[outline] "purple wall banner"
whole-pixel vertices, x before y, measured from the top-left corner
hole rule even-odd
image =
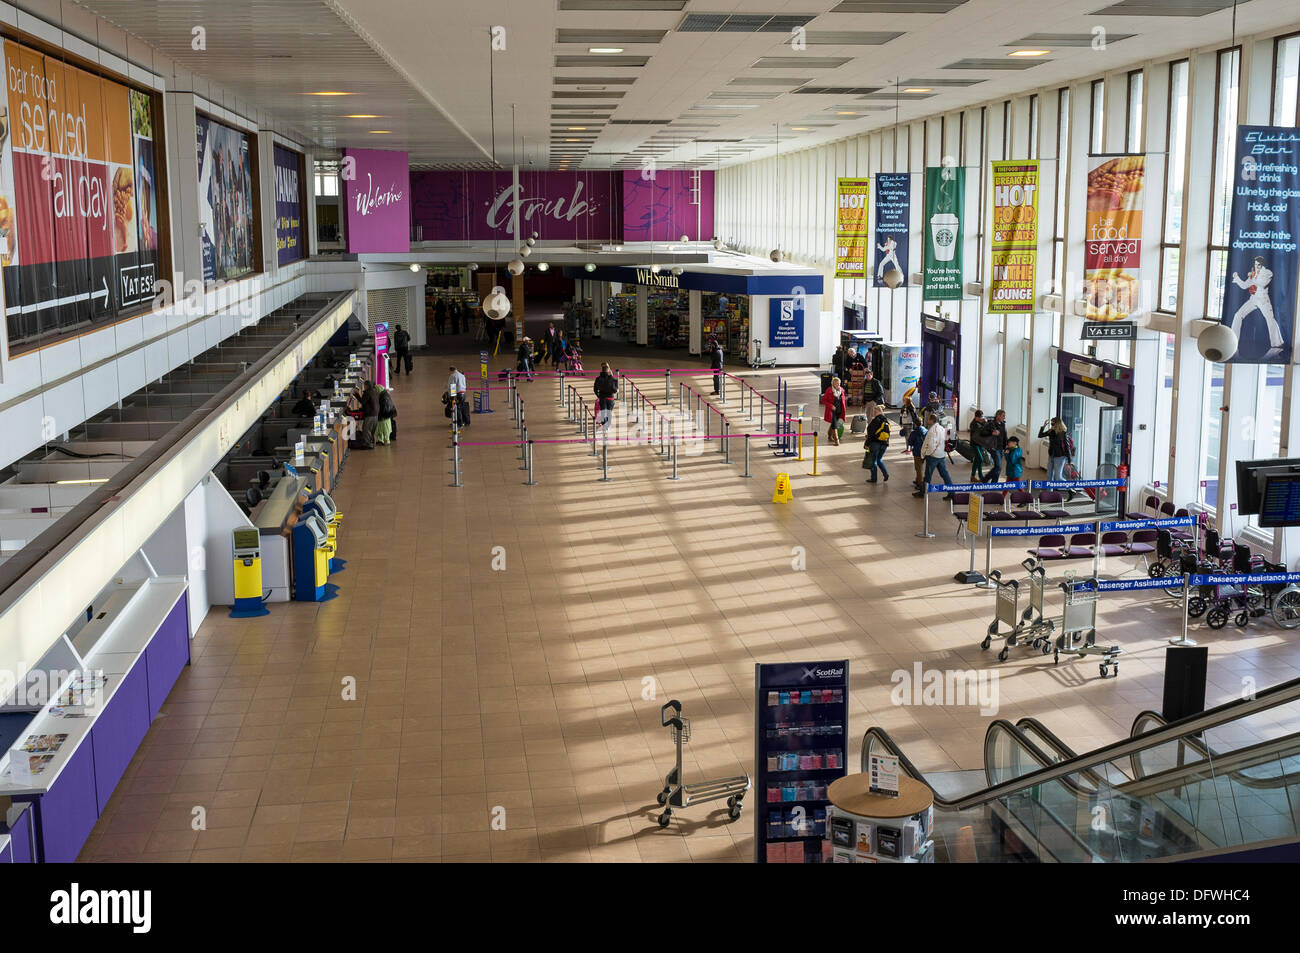
[[[274,180],[275,194],[277,262],[281,266],[300,260],[305,254],[302,241],[303,194],[302,190],[304,158],[301,154],[275,143],[273,150]]]
[[[623,223],[623,241],[656,241],[677,242],[684,234],[690,240],[708,240],[714,237],[714,175],[713,171],[657,170],[652,177],[640,171],[624,170],[622,185]]]
[[[344,150],[344,198],[346,210],[347,245],[349,253],[404,253],[410,251],[411,189],[408,152],[349,148]]]
[[[413,221],[418,239],[427,241],[514,240],[514,217],[519,216],[521,239],[536,231],[541,240],[580,240],[607,241],[620,236],[620,205],[616,190],[619,180],[617,172],[520,172],[517,190],[511,171],[490,172],[424,171],[411,173]]]

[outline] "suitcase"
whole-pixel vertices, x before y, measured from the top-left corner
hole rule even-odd
[[[866,416],[860,414],[853,416],[851,424],[851,432],[856,434],[865,433],[867,422]]]

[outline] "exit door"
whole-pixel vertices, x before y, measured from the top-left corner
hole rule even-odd
[[[1081,393],[1067,393],[1060,396],[1060,416],[1073,440],[1075,448],[1074,465],[1081,480],[1116,479],[1119,474],[1119,467],[1124,464],[1124,408],[1116,395],[1105,394],[1103,400]],[[1096,514],[1101,516],[1118,514],[1120,495],[1114,488],[1099,488],[1091,494],[1096,502]]]

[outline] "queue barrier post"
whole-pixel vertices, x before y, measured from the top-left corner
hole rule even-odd
[[[1184,587],[1182,621],[1182,634],[1180,638],[1168,640],[1169,644],[1178,647],[1194,647],[1197,643],[1188,637],[1188,616],[1190,585],[1190,575],[1184,572],[1183,577]]]
[[[812,448],[813,468],[810,475],[815,476],[820,475],[818,469],[818,436],[815,431],[812,435]],[[802,430],[802,425],[800,429]]]
[[[674,437],[671,421],[669,427],[669,453],[671,457],[672,470],[669,479],[674,480],[680,479],[678,472],[678,461],[677,457],[678,451],[678,442]]]
[[[723,431],[721,441],[723,445],[724,463],[731,464],[730,445],[730,423],[723,418]]]
[[[751,434],[747,433],[744,435],[745,465],[745,471],[742,475],[743,478],[751,478],[754,476],[750,471],[750,448]]]
[[[992,543],[993,535],[991,526],[984,526],[986,538],[986,567],[983,580],[975,585],[980,588],[992,590],[997,588],[997,582],[991,575],[991,565]],[[971,569],[973,573],[974,540],[972,538],[972,558]]]
[[[934,538],[934,534],[930,530],[929,504],[930,492],[930,486],[928,483],[923,490],[924,527],[922,532],[915,534],[918,538]]]
[[[526,426],[522,431],[520,437],[520,452],[519,459],[525,464],[519,468],[525,470],[527,462],[527,443],[528,439]]]
[[[528,478],[523,485],[530,486],[537,485],[534,476],[533,461],[534,445],[533,440],[529,440],[526,445],[527,457],[527,468]]]
[[[565,384],[565,373],[563,369],[560,369],[559,376],[560,396],[557,400],[557,403],[562,403],[563,399]]]
[[[705,404],[704,410],[705,416],[705,435],[706,445],[711,436],[711,422],[712,410],[711,405]]]
[[[458,437],[453,437],[453,441],[452,445],[453,451],[453,483],[449,486],[458,488],[462,486],[460,478],[459,443]]]
[[[665,369],[664,379],[665,381],[665,394],[664,398],[666,405],[671,399],[671,370]]]
[[[801,414],[797,419],[798,425],[798,430],[795,436],[797,447],[797,462],[803,462],[803,418]]]
[[[589,426],[590,430],[591,446],[590,456],[594,457],[597,455],[596,442],[598,428],[593,414],[588,413],[584,415],[590,420]]]
[[[609,475],[608,452],[609,446],[607,438],[602,444],[602,468],[603,474],[598,482],[612,482]]]

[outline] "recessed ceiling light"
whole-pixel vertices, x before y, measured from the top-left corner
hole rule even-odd
[[[1025,50],[1016,50],[1007,55],[1014,57],[1034,57],[1046,55],[1051,51],[1048,50],[1027,49]]]
[[[380,115],[376,114],[351,114],[347,115],[344,115],[340,118],[355,119],[367,119],[384,118]]]
[[[584,126],[569,126],[566,131],[584,131],[588,128]]]
[[[809,127],[794,126],[787,127],[793,131],[811,131]]]
[[[850,111],[838,111],[834,114],[842,116],[850,116],[859,115],[858,113]]]
[[[616,47],[592,47],[587,51],[592,54],[620,54],[624,52],[624,48]]]
[[[370,134],[384,135],[385,134],[391,134],[391,131],[387,130],[371,130]]]
[[[307,93],[304,95],[321,96],[340,96],[353,95],[353,93],[336,91],[316,91]]]
[[[902,90],[905,93],[928,93],[934,91],[929,87],[909,87]]]

